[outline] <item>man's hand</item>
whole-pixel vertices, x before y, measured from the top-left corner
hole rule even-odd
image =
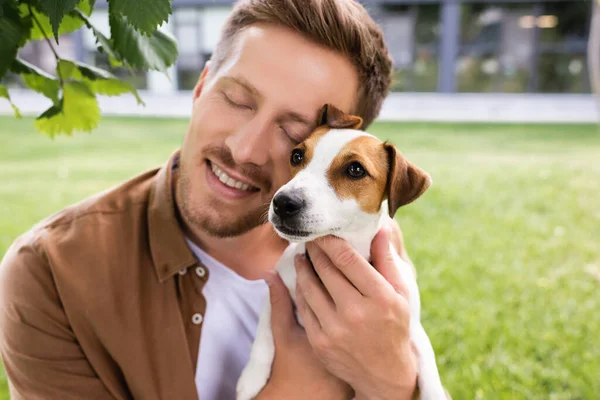
[[[309,340],[319,358],[331,373],[350,384],[356,392],[357,399],[411,399],[416,389],[417,367],[409,335],[409,308],[406,288],[395,266],[390,249],[391,231],[387,224],[373,240],[371,251],[372,266],[344,240],[330,236],[306,244],[316,275],[305,257],[299,256],[296,260],[298,309]]]
[[[309,343],[305,332],[295,319],[291,297],[286,287],[277,273],[271,273],[265,279],[269,285],[271,306],[271,323],[275,345],[275,356],[270,379],[265,387],[257,396],[257,400],[284,399],[288,400],[301,399],[330,400],[349,400],[355,394],[350,386],[330,373],[323,365],[315,355]]]

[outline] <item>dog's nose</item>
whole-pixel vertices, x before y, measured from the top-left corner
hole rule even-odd
[[[303,207],[305,203],[303,199],[299,195],[292,194],[278,193],[273,199],[273,210],[277,216],[283,219],[292,217],[299,213]]]

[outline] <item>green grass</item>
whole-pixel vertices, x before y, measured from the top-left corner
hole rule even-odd
[[[595,126],[585,125],[378,124],[371,129],[382,138],[393,140],[409,158],[432,174],[434,185],[420,200],[398,211],[397,217],[405,233],[408,250],[418,269],[423,306],[423,321],[437,352],[439,367],[444,382],[455,399],[596,399],[600,390],[600,174],[600,133]],[[146,169],[162,164],[181,142],[187,123],[181,120],[104,119],[97,132],[52,141],[34,132],[31,119],[0,118],[0,255],[16,237],[40,219],[62,207],[115,184]],[[4,375],[0,372],[0,399],[8,399]]]

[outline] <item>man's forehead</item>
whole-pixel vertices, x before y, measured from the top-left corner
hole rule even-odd
[[[331,50],[326,50],[304,38],[299,34],[280,27],[258,24],[244,29],[239,35],[223,68],[223,75],[241,76],[263,95],[272,98],[276,96],[287,103],[285,108],[302,111],[302,117],[311,114],[311,122],[316,120],[320,107],[326,103],[332,103],[346,112],[352,112],[357,100],[358,75],[351,61]]]

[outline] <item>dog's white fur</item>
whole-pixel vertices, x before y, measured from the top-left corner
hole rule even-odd
[[[295,302],[296,276],[294,266],[295,254],[305,254],[305,243],[319,237],[331,234],[346,240],[366,259],[370,259],[371,242],[387,217],[388,209],[386,199],[377,214],[370,214],[362,211],[354,199],[341,201],[326,179],[326,171],[342,148],[350,141],[360,136],[372,136],[362,131],[347,129],[332,129],[323,136],[316,145],[312,158],[307,166],[277,192],[301,191],[306,199],[308,208],[303,213],[303,228],[313,233],[307,237],[296,237],[277,232],[281,236],[291,242],[275,267]],[[447,399],[439,376],[433,348],[420,320],[420,298],[418,286],[411,266],[401,259],[392,246],[391,251],[401,276],[408,288],[411,317],[410,322],[410,337],[419,354],[418,369],[418,385],[421,400],[432,400]],[[270,375],[275,349],[270,323],[271,319],[271,305],[267,298],[260,317],[249,361],[238,380],[237,391],[237,400],[251,400],[264,388]],[[272,222],[274,216],[272,202],[269,211],[269,218]]]

